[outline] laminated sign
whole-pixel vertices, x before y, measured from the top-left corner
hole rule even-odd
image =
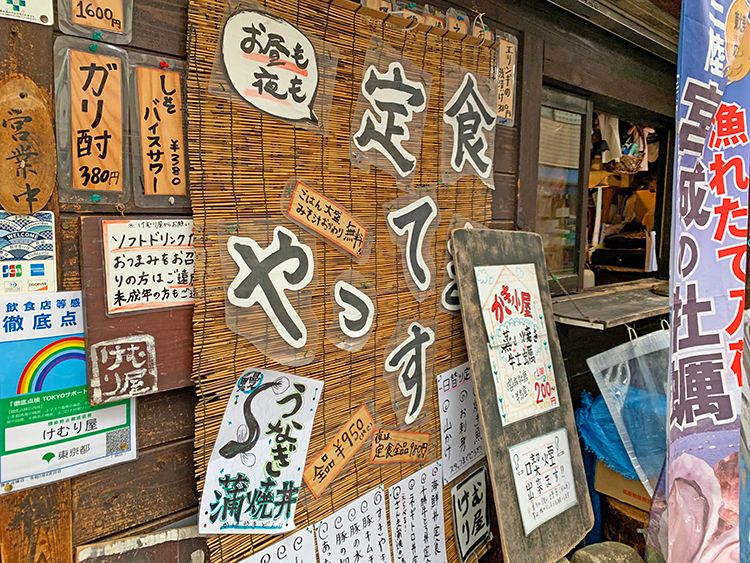
[[[136,77],[138,88],[138,102],[140,126],[140,143],[143,184],[143,192],[145,196],[161,195],[172,196],[183,196],[187,194],[184,129],[183,123],[182,81],[180,72],[145,66],[137,66]]]
[[[122,181],[123,174],[122,91],[123,64],[120,58],[96,54],[91,52],[69,49],[72,138],[72,185],[74,189],[121,192],[123,188]]]
[[[538,527],[578,503],[576,494],[567,433],[567,429],[563,428],[534,438],[508,448],[524,531],[527,536]]]
[[[417,561],[436,563],[447,563],[447,552],[445,543],[442,462],[439,460],[403,479],[388,489],[390,512],[391,533],[395,563],[411,563]]]
[[[80,292],[38,293],[0,297],[0,357],[4,358],[0,375],[0,494],[52,482],[136,458],[135,405],[131,399],[93,408],[89,403],[87,393],[83,311]]]
[[[125,0],[71,0],[71,6],[72,10],[71,15],[70,22],[79,26],[98,29],[109,32],[119,34],[124,33],[125,10]]]
[[[515,264],[499,266],[475,266],[475,274],[480,304],[489,342],[487,346],[497,397],[497,403],[504,426],[548,411],[559,406],[556,384],[549,346],[549,341],[534,264]]]
[[[248,369],[240,376],[229,399],[208,466],[199,513],[199,532],[206,534],[224,533],[267,534],[280,534],[294,529],[294,516],[300,492],[301,479],[316,410],[322,392],[323,382],[276,371]]]

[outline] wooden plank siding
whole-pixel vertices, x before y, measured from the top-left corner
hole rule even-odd
[[[35,561],[70,562],[78,546],[151,531],[197,511],[193,459],[195,390],[188,388],[137,399],[138,460],[0,498],[0,560],[4,563]],[[462,3],[484,12],[484,23],[519,36],[519,60],[515,127],[497,127],[495,149],[495,185],[492,227],[534,229],[539,110],[543,80],[551,81],[607,99],[621,100],[670,117],[674,103],[674,67],[540,0],[479,0],[474,4]],[[186,51],[187,0],[133,0],[133,41],[124,48],[184,59]],[[0,21],[0,44],[4,49],[0,67],[0,79],[14,71],[29,74],[52,96],[53,80],[52,43],[57,30],[4,19]],[[62,215],[57,214],[60,290],[80,290],[80,213],[102,212],[101,208],[66,207]],[[593,342],[582,342],[565,328],[560,331],[568,374],[573,380],[587,376],[579,360],[592,351]],[[51,208],[57,211],[57,194],[52,195]],[[570,390],[575,402],[577,396],[575,383]],[[442,2],[443,7],[461,4]],[[500,560],[498,552],[488,556]]]

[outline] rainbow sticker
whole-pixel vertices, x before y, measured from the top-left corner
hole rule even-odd
[[[16,394],[22,394],[41,391],[46,377],[60,363],[70,360],[76,360],[85,361],[85,342],[83,337],[74,336],[59,339],[42,348],[27,364],[22,373],[18,383]]]

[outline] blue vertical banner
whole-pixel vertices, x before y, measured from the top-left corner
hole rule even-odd
[[[667,546],[668,561],[696,563],[740,561],[740,510],[739,453],[747,240],[750,139],[748,133],[747,109],[750,105],[750,30],[745,38],[749,8],[747,0],[686,0],[682,5],[676,109],[677,125],[673,203],[673,220],[670,300],[672,313],[670,374],[671,382],[667,484],[668,529]]]

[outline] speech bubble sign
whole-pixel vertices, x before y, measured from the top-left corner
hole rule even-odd
[[[319,81],[318,65],[315,50],[309,39],[296,27],[283,19],[256,10],[243,10],[234,13],[225,22],[222,39],[222,57],[227,77],[238,94],[254,107],[273,116],[292,121],[303,121],[318,124],[318,118],[312,109]]]

